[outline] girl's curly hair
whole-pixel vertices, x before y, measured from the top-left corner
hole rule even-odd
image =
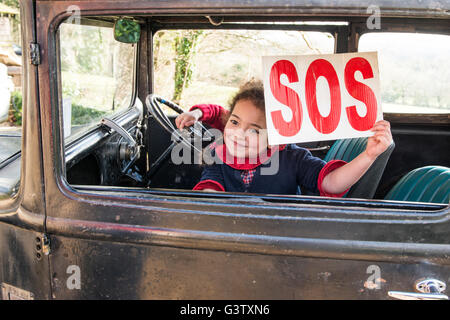
[[[244,100],[248,100],[252,102],[255,106],[263,112],[265,112],[264,89],[262,81],[258,80],[252,79],[241,86],[239,90],[232,98],[229,103],[230,116],[234,108],[238,101]]]
[[[229,111],[228,115],[220,120],[224,123],[227,122],[237,102],[244,100],[248,100],[252,102],[258,109],[265,113],[264,89],[262,81],[252,79],[242,85],[237,93],[233,96],[229,102]],[[211,151],[215,149],[208,148],[204,148],[202,155],[202,166],[207,165],[203,159],[211,159],[212,155]]]

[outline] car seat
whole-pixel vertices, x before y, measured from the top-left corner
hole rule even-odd
[[[450,203],[450,168],[439,166],[425,166],[411,171],[402,177],[388,193],[384,199],[391,200],[421,202],[444,203]]]
[[[385,168],[391,154],[395,146],[394,142],[380,155],[379,155],[375,161],[363,176],[350,189],[344,196],[348,198],[360,198],[369,199],[373,198],[384,171]],[[368,137],[363,137],[359,138],[345,139],[338,140],[334,143],[326,155],[324,159],[327,162],[331,160],[343,160],[347,162],[351,161],[366,149],[367,141]]]

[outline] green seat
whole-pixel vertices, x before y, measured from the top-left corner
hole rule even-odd
[[[425,166],[411,171],[401,178],[385,197],[385,199],[390,200],[421,202],[444,203],[450,203],[450,168],[439,166]]]
[[[355,198],[372,199],[374,196],[390,156],[396,144],[392,143],[385,152],[378,156],[378,157],[372,165],[367,171],[350,189],[344,196],[348,198]],[[326,155],[324,159],[327,162],[334,160],[342,160],[348,162],[352,161],[356,157],[362,152],[364,151],[367,145],[367,137],[363,137],[359,138],[345,139],[338,140],[334,143]]]
[[[327,162],[331,160],[343,160],[349,162],[365,150],[367,143],[367,138],[362,138],[344,139],[338,140],[334,143],[326,155],[324,159]]]

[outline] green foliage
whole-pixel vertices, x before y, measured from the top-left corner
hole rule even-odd
[[[114,36],[115,40],[125,43],[135,43],[139,42],[140,34],[141,29],[139,23],[135,21],[127,19],[120,19],[116,21],[114,28]]]
[[[64,24],[61,28],[62,39],[72,39],[69,41],[64,41],[61,46],[61,67],[62,71],[69,71],[78,73],[104,75],[111,76],[112,72],[112,64],[111,53],[113,49],[112,44],[114,40],[106,28],[103,29],[91,26],[81,26],[68,24]]]
[[[19,91],[13,91],[11,94],[11,99],[9,115],[9,121],[15,125],[17,126],[21,126],[22,124],[22,93]]]
[[[72,125],[79,125],[91,123],[98,120],[102,118],[102,116],[107,113],[106,112],[97,110],[90,108],[84,107],[80,105],[76,104],[72,104],[72,113],[71,117]]]
[[[93,73],[97,74],[102,72],[101,68],[102,64],[100,58],[104,58],[101,54],[103,41],[102,40],[102,34],[97,30],[93,29],[90,36],[87,36],[84,38],[88,41],[84,41],[84,46],[78,48],[78,54],[76,58],[77,63],[80,68],[80,73]]]
[[[79,125],[84,124],[91,123],[100,119],[108,112],[96,110],[91,108],[84,107],[78,104],[72,104],[72,116],[71,114],[72,121],[72,125]],[[22,93],[19,91],[13,91],[11,94],[11,103],[9,117],[9,121],[13,124],[17,126],[22,126]]]
[[[17,8],[18,10],[19,6],[19,0],[0,0],[0,3],[2,3],[10,7]]]
[[[181,32],[179,36],[176,37],[174,43],[174,47],[176,55],[175,60],[175,76],[174,74],[175,87],[173,99],[175,101],[179,101],[181,98],[183,90],[188,87],[192,77],[192,59],[195,53],[195,46],[197,41],[199,37],[203,32],[202,30],[186,30],[188,31]]]

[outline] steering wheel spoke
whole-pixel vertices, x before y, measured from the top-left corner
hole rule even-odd
[[[149,186],[151,178],[161,166],[162,162],[167,160],[171,151],[177,144],[182,143],[191,150],[193,149],[197,152],[202,152],[202,147],[199,149],[196,142],[199,141],[201,147],[203,142],[211,142],[214,140],[214,136],[201,122],[197,122],[195,125],[181,130],[177,129],[162,110],[160,105],[161,103],[167,106],[179,114],[184,112],[178,105],[155,94],[149,94],[147,97],[145,102],[149,112],[163,129],[167,131],[171,136],[173,142],[151,167],[147,175]]]

